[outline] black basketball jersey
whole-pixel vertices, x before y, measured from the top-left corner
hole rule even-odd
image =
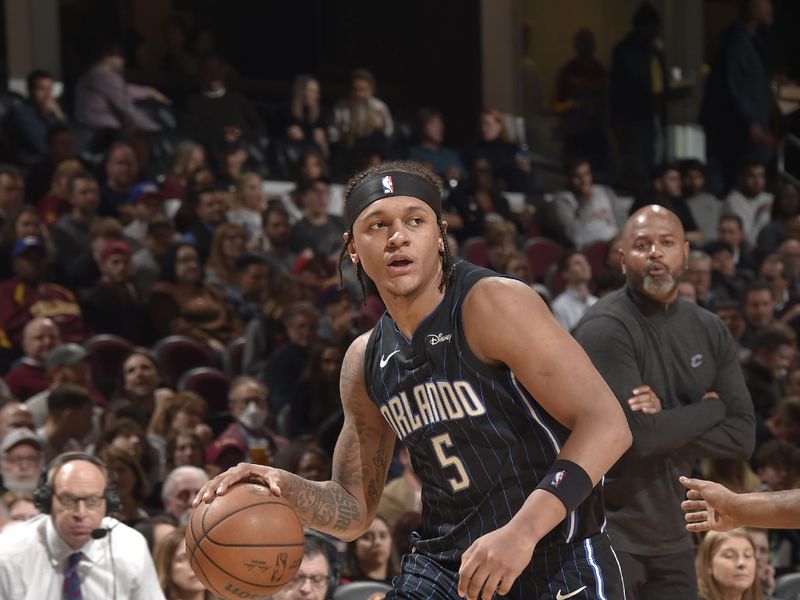
[[[477,359],[466,342],[461,314],[462,304],[473,285],[484,277],[497,277],[498,273],[461,261],[455,265],[454,278],[437,308],[420,323],[411,341],[402,334],[387,311],[377,323],[369,339],[365,359],[365,377],[369,395],[397,435],[409,449],[413,466],[422,483],[423,516],[416,551],[441,561],[460,561],[461,554],[479,537],[508,523],[550,468],[570,432],[543,409],[506,366],[493,367]],[[539,545],[559,544],[590,537],[605,528],[601,486],[597,486],[585,502],[542,540]],[[491,321],[480,325],[491,328]]]

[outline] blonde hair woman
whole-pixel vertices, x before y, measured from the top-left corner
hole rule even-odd
[[[709,532],[703,540],[697,552],[696,567],[699,597],[704,600],[764,600],[760,584],[756,576],[756,567],[755,548],[745,529],[735,529],[728,532]]]

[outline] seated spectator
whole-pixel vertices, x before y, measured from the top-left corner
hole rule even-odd
[[[127,525],[132,526],[149,516],[144,509],[145,504],[150,492],[150,483],[139,459],[124,449],[111,446],[96,453],[98,457],[105,463],[110,472],[114,474],[116,483],[114,487],[120,499],[120,509],[113,516]]]
[[[756,447],[768,441],[775,439],[800,447],[800,397],[794,396],[789,396],[781,399],[772,410],[769,417],[757,424],[756,437]]]
[[[140,166],[138,157],[132,145],[124,142],[116,142],[107,151],[104,164],[105,179],[100,189],[101,199],[99,213],[105,216],[119,217],[126,222],[130,220],[132,209],[132,192],[140,176]]]
[[[773,299],[774,308],[777,313],[782,314],[784,310],[796,302],[797,298],[792,296],[789,289],[790,283],[789,276],[784,271],[784,263],[778,254],[773,254],[766,257],[759,268],[758,279],[765,282],[770,285]]]
[[[0,164],[0,227],[2,227],[9,218],[19,210],[25,197],[25,183],[22,172],[15,166],[8,164]]]
[[[793,331],[785,325],[775,324],[760,330],[754,335],[750,344],[751,356],[742,366],[744,378],[753,401],[756,416],[763,420],[767,418],[782,396],[781,383],[793,361],[796,353],[796,337]]]
[[[734,459],[718,458],[706,458],[701,461],[700,468],[704,478],[717,482],[738,493],[746,493],[761,491],[761,482],[746,461]]]
[[[125,59],[120,48],[115,46],[109,46],[102,51],[96,63],[85,73],[79,79],[76,87],[75,114],[77,121],[95,130],[107,130],[118,131],[131,127],[144,131],[160,131],[160,126],[133,103],[138,100],[151,99],[164,104],[169,104],[170,100],[154,88],[126,83],[124,76]]]
[[[724,211],[738,215],[741,221],[745,238],[751,246],[755,246],[761,229],[769,222],[773,203],[773,195],[766,190],[765,166],[757,160],[744,160],[740,169],[737,186],[729,192],[724,201]]]
[[[307,183],[306,187],[300,190],[300,195],[303,211],[303,218],[294,225],[290,246],[293,252],[299,253],[306,249],[310,249],[314,254],[323,257],[329,257],[338,256],[342,243],[342,234],[346,229],[342,219],[328,212],[330,201],[330,187],[327,181],[322,179]]]
[[[783,182],[778,187],[774,202],[771,209],[770,220],[760,231],[757,238],[757,248],[763,256],[777,251],[781,243],[785,239],[787,224],[793,219],[800,215],[800,192],[797,186],[788,182]]]
[[[205,422],[208,414],[208,406],[206,401],[196,393],[189,391],[184,391],[173,394],[165,395],[157,405],[148,425],[148,440],[155,438],[159,441],[157,445],[161,448],[165,448],[165,441],[172,431],[188,429],[192,431],[199,437],[203,444],[209,443],[213,436],[210,426]]]
[[[291,249],[291,243],[293,236],[289,215],[283,206],[273,204],[264,212],[264,237],[266,241],[265,255],[275,273],[289,274],[292,270],[298,254]]]
[[[236,183],[236,190],[233,196],[233,204],[227,212],[227,220],[244,228],[247,234],[247,250],[257,252],[264,249],[263,240],[264,236],[262,214],[267,209],[267,200],[263,188],[263,180],[258,173],[249,171],[241,174]]]
[[[143,426],[136,420],[125,417],[121,417],[116,419],[100,433],[94,448],[95,453],[99,456],[111,449],[115,449],[124,452],[138,462],[146,477],[146,482],[159,481],[161,474],[161,467],[164,461],[157,448],[151,444]]]
[[[761,330],[776,322],[775,315],[774,305],[771,288],[766,282],[759,281],[755,281],[746,288],[743,297],[743,313],[745,317],[747,328],[743,337],[743,343],[749,347],[751,343],[753,336]]]
[[[233,283],[227,286],[225,291],[227,300],[243,323],[248,323],[261,315],[261,306],[269,300],[270,286],[270,268],[266,260],[262,255],[246,254],[235,262]]]
[[[65,278],[71,289],[75,291],[81,301],[85,299],[90,289],[95,286],[102,275],[99,264],[101,254],[106,245],[111,242],[122,242],[124,238],[123,228],[117,219],[110,217],[99,217],[93,221],[89,229],[90,244],[82,250],[80,254],[75,257],[66,264]]]
[[[152,342],[148,316],[143,302],[131,279],[130,261],[131,253],[130,246],[123,241],[109,241],[101,252],[99,261],[101,277],[96,286],[90,291],[86,300],[83,304],[83,309],[92,328],[98,333],[110,333],[121,337],[135,344],[147,344]]]
[[[731,213],[723,213],[720,218],[717,227],[717,240],[728,244],[733,250],[734,255],[733,257],[737,272],[748,272],[752,277],[757,269],[757,264],[750,255],[751,248],[745,238],[744,228],[742,219],[739,215]]]
[[[697,304],[697,294],[693,284],[687,280],[683,279],[678,282],[678,286],[677,288],[679,297],[684,299],[694,304]]]
[[[448,196],[448,205],[461,217],[462,227],[453,231],[457,241],[462,242],[469,238],[483,235],[487,223],[500,220],[514,221],[507,199],[496,187],[492,168],[487,158],[477,158],[471,164],[470,178],[467,186],[459,186]]]
[[[366,69],[357,69],[352,72],[350,82],[350,97],[340,100],[334,108],[334,128],[346,148],[355,148],[363,151],[375,150],[382,156],[387,156],[389,140],[394,135],[394,124],[390,110],[384,102],[375,97],[376,83],[374,75]]]
[[[736,529],[725,533],[709,532],[703,540],[698,550],[696,560],[697,582],[699,597],[704,600],[728,599],[733,600],[763,600],[760,584],[756,577],[756,563],[754,546],[745,529]]]
[[[95,178],[87,171],[82,171],[73,175],[68,184],[70,211],[61,216],[56,222],[52,230],[52,234],[60,262],[65,264],[86,252],[90,245],[90,227],[97,217],[97,212],[100,200],[98,184]]]
[[[48,463],[63,452],[84,451],[83,439],[91,432],[94,400],[85,388],[68,383],[54,388],[47,398],[47,417],[44,425],[37,430],[37,434],[43,439],[44,460]]]
[[[155,546],[153,550],[153,558],[159,583],[164,594],[166,600],[212,600],[213,596],[193,572],[187,552],[185,539],[186,533],[184,528],[178,528],[165,535]]]
[[[217,181],[219,189],[225,192],[226,204],[232,204],[227,199],[235,193],[237,181],[249,166],[250,154],[246,145],[241,139],[236,141],[224,143],[220,149],[219,153],[218,168],[216,172],[217,176]]]
[[[342,569],[343,582],[374,581],[391,584],[393,578],[400,573],[399,561],[395,553],[390,527],[386,520],[380,515],[376,515],[368,529],[360,536],[347,544]]]
[[[67,119],[53,92],[55,80],[51,74],[41,69],[37,69],[30,72],[27,77],[27,86],[28,98],[13,109],[7,120],[7,133],[16,151],[17,158],[22,165],[29,167],[36,164],[45,158],[47,151],[47,133],[52,127],[66,125]]]
[[[684,280],[692,284],[695,290],[697,304],[705,308],[711,309],[714,305],[716,299],[712,287],[712,259],[707,253],[700,250],[690,250],[687,260],[687,266],[683,276]]]
[[[319,81],[311,75],[300,74],[295,77],[293,84],[286,129],[286,137],[291,141],[314,145],[325,157],[329,156],[329,143],[327,137],[328,123],[320,102],[321,97]]]
[[[68,159],[59,163],[54,172],[49,191],[36,204],[38,214],[48,229],[52,228],[60,217],[70,212],[71,208],[70,201],[69,183],[76,174],[85,169],[78,160]]]
[[[184,140],[177,145],[174,153],[172,165],[161,186],[161,194],[166,200],[184,198],[188,181],[189,175],[197,170],[205,168],[206,164],[205,150],[202,146],[192,141]]]
[[[504,264],[501,268],[501,273],[515,277],[529,284],[534,284],[533,276],[530,262],[527,255],[520,251],[512,251],[507,257]]]
[[[444,139],[444,121],[441,113],[429,108],[423,108],[417,114],[417,132],[418,144],[409,148],[409,155],[410,159],[429,165],[430,170],[442,178],[447,186],[452,188],[467,178],[467,169],[455,151],[443,145]]]
[[[0,230],[0,281],[13,276],[11,259],[14,247],[19,240],[29,236],[37,237],[44,243],[48,261],[52,261],[55,254],[55,250],[48,231],[43,225],[35,209],[29,205],[23,205],[18,211],[9,218]]]
[[[23,328],[30,319],[36,317],[49,317],[57,324],[62,341],[83,341],[89,334],[89,329],[83,320],[81,311],[72,292],[62,287],[44,280],[45,266],[45,250],[42,242],[38,237],[29,236],[17,242],[12,253],[12,266],[15,276],[0,284],[0,347],[11,348],[21,348]]]
[[[477,143],[467,151],[468,163],[473,164],[476,159],[482,158],[487,160],[492,171],[496,176],[501,190],[506,191],[528,193],[533,192],[533,182],[531,164],[527,149],[512,142],[501,113],[495,109],[488,108],[481,110],[479,125],[479,138]]]
[[[4,438],[0,439],[0,476],[2,476],[2,491],[9,491],[17,493],[31,493],[37,488],[40,473],[45,465],[43,446],[43,440],[30,429],[24,428],[18,428],[8,433]]]
[[[217,56],[211,56],[206,58],[201,66],[201,75],[202,90],[186,98],[186,114],[191,120],[193,130],[203,144],[215,154],[221,149],[223,144],[237,141],[241,138],[253,142],[259,139],[263,132],[261,121],[252,106],[244,96],[227,88],[227,82],[229,67]]]
[[[24,401],[49,387],[49,383],[46,375],[45,362],[52,350],[61,343],[59,331],[56,325],[49,317],[38,317],[29,321],[23,329],[22,348],[25,355],[14,368],[10,370],[4,379],[12,393],[17,398]]]
[[[772,598],[775,587],[775,568],[771,563],[769,538],[767,530],[751,528],[747,527],[746,531],[754,547],[755,553],[757,578],[761,584],[761,588],[765,598]]]
[[[216,227],[212,240],[209,256],[206,263],[204,280],[206,284],[216,286],[223,290],[227,287],[235,283],[236,275],[236,262],[246,253],[246,232],[242,226],[225,222]]]
[[[156,337],[164,337],[171,334],[188,335],[207,345],[213,350],[221,353],[225,351],[225,344],[242,334],[243,326],[224,297],[224,293],[216,287],[203,284],[201,270],[197,251],[193,245],[185,242],[174,245],[168,253],[162,266],[162,280],[153,286],[148,303],[150,316],[153,322]]]
[[[713,301],[727,299],[740,300],[748,286],[752,281],[752,276],[748,270],[737,271],[734,260],[734,251],[727,243],[721,240],[717,240],[708,244],[705,249],[711,259],[712,275],[712,291]]]
[[[681,162],[680,166],[683,189],[683,195],[692,217],[700,232],[702,241],[706,243],[716,240],[717,235],[717,226],[722,210],[722,203],[712,194],[705,190],[705,166],[700,160],[690,159]]]
[[[124,227],[124,233],[128,241],[137,249],[144,245],[149,225],[153,220],[164,216],[162,206],[163,198],[156,183],[149,181],[144,181],[137,184],[132,188],[130,196],[130,216],[132,220]]]
[[[357,313],[354,301],[349,291],[340,287],[336,284],[332,284],[323,290],[320,300],[320,304],[322,308],[322,314],[319,322],[318,339],[346,349],[350,344],[360,333],[355,323],[357,317]]]
[[[800,474],[800,448],[780,440],[771,440],[756,449],[751,460],[755,472],[763,485],[763,489],[769,491],[776,491],[787,490],[796,488]]]
[[[714,304],[713,311],[723,322],[730,333],[737,347],[737,354],[740,360],[745,360],[749,355],[749,350],[743,346],[741,341],[746,329],[746,324],[740,302],[732,300],[720,300]]]
[[[266,450],[266,456],[263,460],[265,464],[271,464],[275,452],[286,445],[287,440],[268,427],[270,412],[267,390],[263,383],[249,376],[239,376],[232,382],[228,397],[228,407],[233,421],[208,447],[206,454],[206,462],[217,466],[223,471],[241,462],[254,462],[253,450],[257,448]]]
[[[164,472],[171,472],[174,468],[182,466],[191,466],[203,468],[205,464],[205,445],[199,436],[192,429],[172,429],[168,435],[166,440],[165,455],[165,465]]]
[[[319,600],[332,597],[336,583],[332,577],[335,568],[338,570],[338,564],[334,567],[330,562],[337,557],[336,549],[321,536],[317,535],[306,534],[305,539],[303,560],[297,572],[289,583],[280,591],[271,597],[275,600],[296,600],[300,599]]]
[[[568,189],[555,194],[553,198],[556,219],[565,239],[577,248],[582,248],[596,241],[608,241],[616,235],[619,229],[616,216],[615,205],[617,201],[614,192],[608,187],[594,184],[591,166],[587,160],[579,158],[569,160],[567,167]]]
[[[22,428],[31,429],[35,427],[31,413],[25,404],[5,396],[0,401],[0,442],[4,439],[7,434],[14,430]]]
[[[153,285],[158,281],[161,275],[161,263],[166,259],[166,255],[170,248],[175,244],[177,235],[174,228],[164,217],[156,216],[152,221],[148,223],[143,246],[134,252],[131,259],[132,271],[132,278],[137,289],[141,293],[143,298],[147,298]]]
[[[511,254],[519,250],[517,246],[517,230],[510,222],[501,220],[491,222],[487,224],[484,235],[484,240],[489,261],[489,267],[499,273]]]
[[[7,491],[0,498],[8,512],[9,522],[0,529],[0,534],[8,525],[23,523],[40,514],[40,510],[35,506],[32,492],[19,492]]]
[[[555,317],[567,331],[571,331],[580,320],[587,309],[597,302],[598,298],[591,294],[589,286],[592,278],[592,270],[587,258],[581,251],[573,250],[566,253],[559,258],[557,265],[557,269],[566,284],[566,289],[554,299],[551,305],[551,309]]]
[[[187,194],[187,203],[192,216],[187,228],[184,233],[183,239],[194,244],[201,260],[205,263],[210,252],[214,233],[217,227],[226,222],[226,206],[220,191],[207,182],[191,187]]]
[[[165,514],[172,516],[180,525],[185,525],[191,516],[192,502],[196,495],[209,479],[208,475],[200,468],[189,466],[178,466],[167,475],[162,488],[161,496]]]
[[[124,398],[131,401],[140,415],[140,419],[148,422],[159,402],[159,391],[163,389],[163,379],[156,358],[148,349],[141,347],[133,348],[123,361],[121,371],[121,387],[114,395],[115,399]]]
[[[270,409],[276,415],[290,402],[292,389],[303,373],[310,357],[310,349],[316,337],[319,315],[317,310],[310,302],[300,301],[287,307],[283,321],[287,338],[287,342],[275,350],[268,359],[259,378],[270,388]]]
[[[391,528],[395,527],[401,517],[410,512],[421,514],[422,508],[421,489],[421,483],[412,466],[408,449],[402,444],[397,451],[397,457],[403,468],[402,474],[398,477],[387,482],[380,500],[377,512],[384,516]]]
[[[321,482],[330,479],[331,473],[331,458],[326,452],[317,446],[314,438],[294,438],[276,454],[273,467],[288,471],[308,480]]]
[[[343,424],[342,404],[338,384],[341,371],[343,356],[342,347],[331,343],[317,345],[313,350],[307,368],[294,388],[289,406],[288,433],[293,437],[305,434],[315,434],[330,421]]]

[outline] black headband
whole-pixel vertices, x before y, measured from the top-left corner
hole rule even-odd
[[[367,206],[376,201],[387,197],[406,196],[416,198],[428,204],[436,213],[437,217],[441,216],[442,204],[441,193],[439,189],[420,175],[398,171],[391,171],[374,175],[357,186],[345,200],[345,217],[348,229],[352,228],[357,217]]]

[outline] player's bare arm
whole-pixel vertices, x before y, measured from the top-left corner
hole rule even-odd
[[[513,280],[488,277],[477,284],[464,302],[463,317],[468,343],[476,357],[490,364],[505,364],[544,409],[572,432],[558,457],[582,466],[594,486],[631,445],[632,437],[624,414],[616,398],[578,344],[556,321],[540,298],[528,286]],[[512,520],[504,527],[477,540],[462,557],[459,592],[476,599],[479,591],[483,587],[483,598],[489,598],[494,590],[504,594],[531,558],[535,543],[567,516],[565,505],[555,495],[537,488]]]
[[[681,503],[681,508],[686,512],[687,530],[694,532],[713,530],[724,531],[743,526],[763,528],[783,528],[787,529],[800,528],[800,490],[795,490],[738,494],[717,483],[703,480],[681,477],[680,482],[688,488],[687,499]]]
[[[384,486],[394,446],[394,433],[368,397],[363,377],[364,351],[369,336],[368,332],[355,340],[345,355],[341,374],[340,387],[345,417],[344,424],[334,451],[331,482],[313,482],[283,470],[246,463],[242,463],[209,481],[198,494],[193,504],[212,500],[215,494],[223,495],[230,486],[243,480],[267,486],[275,495],[281,495],[289,501],[303,525],[331,534],[343,540],[354,540],[367,529],[373,520]]]

